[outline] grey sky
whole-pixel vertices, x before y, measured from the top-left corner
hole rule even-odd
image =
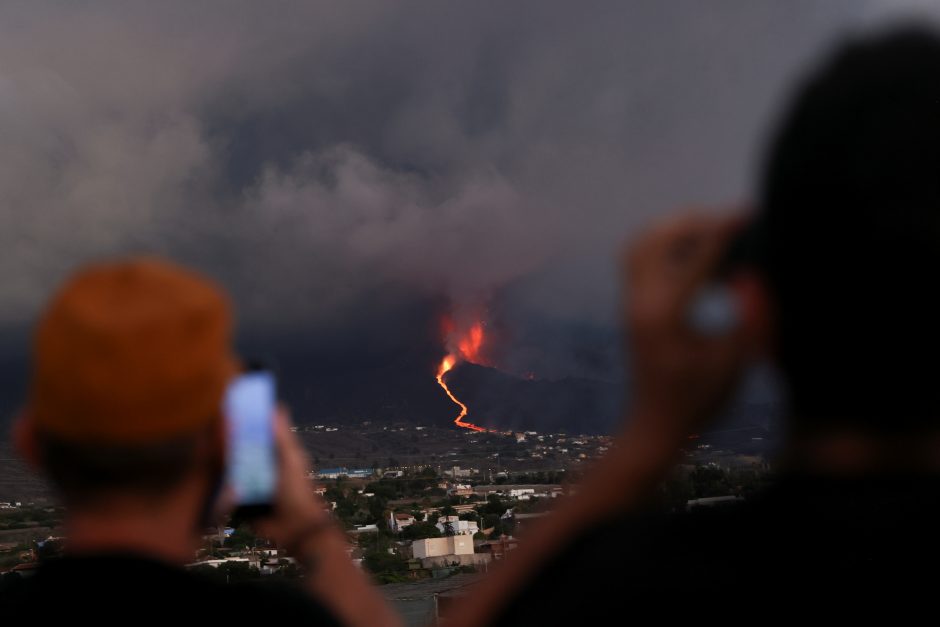
[[[534,315],[576,323],[609,325],[615,302],[614,251],[639,224],[679,207],[743,201],[750,193],[764,137],[795,78],[843,32],[899,16],[924,3],[842,1],[634,2],[226,2],[3,3],[0,20],[0,330],[14,333],[28,325],[56,282],[81,260],[133,251],[155,251],[201,267],[229,287],[239,305],[241,325],[271,333],[343,333],[356,324],[380,324],[387,299],[447,299],[474,312],[493,298],[501,300],[509,326]]]

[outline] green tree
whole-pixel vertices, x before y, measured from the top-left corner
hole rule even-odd
[[[232,535],[225,539],[224,544],[232,549],[237,550],[254,547],[257,542],[257,537],[247,525],[243,524],[236,528]]]
[[[227,583],[234,583],[254,580],[260,577],[260,571],[256,568],[251,566],[246,562],[227,561],[227,562],[218,566],[219,573],[225,576]]]
[[[441,537],[442,535],[436,525],[430,522],[417,522],[404,528],[399,537],[404,540],[416,540],[420,539]]]

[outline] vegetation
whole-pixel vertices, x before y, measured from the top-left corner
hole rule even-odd
[[[564,471],[553,471],[537,471],[533,473],[521,473],[513,476],[513,482],[520,484],[561,484],[566,478]]]
[[[54,527],[60,525],[64,516],[64,508],[60,507],[40,506],[25,506],[11,509],[0,510],[0,530],[9,529],[21,529],[35,527]]]
[[[221,564],[217,567],[206,564],[192,567],[191,571],[218,582],[225,583],[234,583],[254,580],[261,577],[259,569],[253,567],[246,562],[240,562],[232,561]]]
[[[689,500],[703,498],[725,496],[737,496],[747,498],[765,487],[772,479],[772,474],[756,469],[725,469],[713,464],[703,464],[684,472],[678,471],[664,482],[661,497],[661,504],[669,511],[684,511]]]
[[[408,571],[408,561],[399,551],[396,537],[385,532],[370,534],[362,534],[359,538],[359,545],[363,553],[363,565],[374,577],[378,583],[392,583],[406,580],[405,575]]]
[[[232,535],[224,540],[224,545],[234,550],[241,550],[253,548],[258,545],[258,539],[247,524],[243,524],[236,528]]]
[[[399,535],[400,539],[411,541],[420,539],[441,537],[442,535],[436,524],[430,522],[416,522],[404,528]]]

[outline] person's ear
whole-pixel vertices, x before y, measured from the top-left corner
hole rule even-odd
[[[235,499],[231,489],[225,481],[226,469],[227,423],[222,416],[215,416],[200,433],[196,453],[198,462],[195,466],[202,480],[206,481],[204,495],[196,521],[196,527],[201,533],[208,527],[216,527],[226,523],[234,507]]]
[[[765,358],[773,358],[774,349],[773,342],[775,331],[774,314],[770,296],[766,283],[760,274],[752,270],[746,270],[737,273],[732,279],[731,284],[740,308],[741,323],[743,327],[745,341],[752,358],[756,359]]]
[[[224,468],[227,446],[227,426],[225,420],[220,416],[213,419],[203,433],[200,444],[200,454],[203,459],[211,460],[213,468]]]
[[[22,411],[15,417],[12,427],[11,434],[15,452],[35,471],[43,471],[42,458],[38,436],[34,422],[26,411]]]

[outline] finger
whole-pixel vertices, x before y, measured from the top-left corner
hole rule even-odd
[[[275,442],[279,450],[284,451],[288,447],[291,434],[290,428],[292,426],[288,409],[283,404],[279,403],[275,409],[273,419],[272,419]]]
[[[647,314],[652,322],[659,322],[663,328],[686,324],[686,310],[697,293],[708,280],[713,277],[728,245],[730,237],[740,227],[741,217],[737,215],[719,217],[696,214],[683,214],[662,224],[649,234],[642,246],[630,287],[646,294]]]
[[[740,222],[740,216],[724,217],[689,215],[666,226],[652,238],[649,253],[649,263],[659,280],[668,279],[686,290],[702,282],[714,272],[727,246],[728,241]]]
[[[295,472],[307,475],[312,465],[310,457],[297,434],[292,431],[289,409],[284,404],[279,404],[276,413],[275,420],[277,421],[276,434],[277,445],[281,455],[283,469],[287,472]]]
[[[681,273],[681,287],[686,294],[690,293],[714,276],[719,264],[727,249],[731,237],[734,232],[737,220],[717,219],[698,225],[696,233],[689,234],[695,239],[694,244],[688,245],[685,252],[686,256]]]
[[[648,279],[662,280],[664,271],[668,270],[670,265],[674,265],[677,259],[681,259],[681,248],[694,241],[691,236],[700,229],[705,219],[699,211],[687,211],[667,218],[647,231],[634,242],[628,257],[628,272],[632,282],[644,281]]]

